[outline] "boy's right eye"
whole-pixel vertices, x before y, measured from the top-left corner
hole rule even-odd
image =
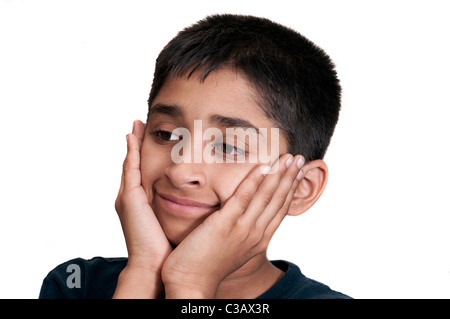
[[[175,134],[172,132],[160,130],[158,130],[150,133],[153,137],[154,136],[162,141],[172,141],[181,140],[183,136]]]

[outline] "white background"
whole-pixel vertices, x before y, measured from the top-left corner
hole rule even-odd
[[[329,183],[322,197],[310,211],[298,217],[288,217],[283,223],[269,248],[270,259],[284,259],[297,263],[305,274],[355,298],[450,298],[450,267],[449,142],[450,26],[448,1],[173,1],[91,1],[0,0],[0,259],[0,298],[37,298],[44,275],[58,264],[74,257],[126,256],[126,249],[114,204],[120,180],[121,168],[126,149],[125,136],[130,131],[134,119],[145,120],[155,60],[162,47],[181,29],[212,13],[242,13],[266,17],[296,29],[324,49],[335,61],[343,88],[342,113],[326,158],[330,171]]]

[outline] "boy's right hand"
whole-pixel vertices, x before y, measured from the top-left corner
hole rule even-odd
[[[149,204],[147,196],[141,184],[140,157],[140,150],[145,132],[145,125],[140,121],[134,121],[133,126],[133,132],[127,135],[127,155],[123,164],[123,170],[121,184],[115,205],[124,233],[128,252],[128,262],[126,267],[121,273],[114,296],[118,298],[122,297],[131,298],[141,297],[146,298],[155,298],[163,293],[161,278],[161,269],[167,257],[171,252],[172,248],[163,231],[159,222]]]

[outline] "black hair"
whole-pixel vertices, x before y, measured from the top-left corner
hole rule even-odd
[[[268,118],[275,122],[287,140],[289,153],[303,155],[306,161],[323,158],[332,136],[339,116],[341,88],[333,62],[323,50],[294,30],[264,18],[239,15],[224,14],[209,16],[178,33],[161,52],[156,61],[153,83],[148,102],[149,108],[166,80],[172,78],[185,75],[189,77],[198,70],[201,82],[212,72],[227,67],[240,71],[255,88],[260,97],[260,106]]]

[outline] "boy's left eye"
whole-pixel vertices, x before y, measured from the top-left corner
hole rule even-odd
[[[222,143],[217,145],[214,148],[217,154],[217,151],[225,155],[242,155],[246,152],[232,145],[224,143]]]

